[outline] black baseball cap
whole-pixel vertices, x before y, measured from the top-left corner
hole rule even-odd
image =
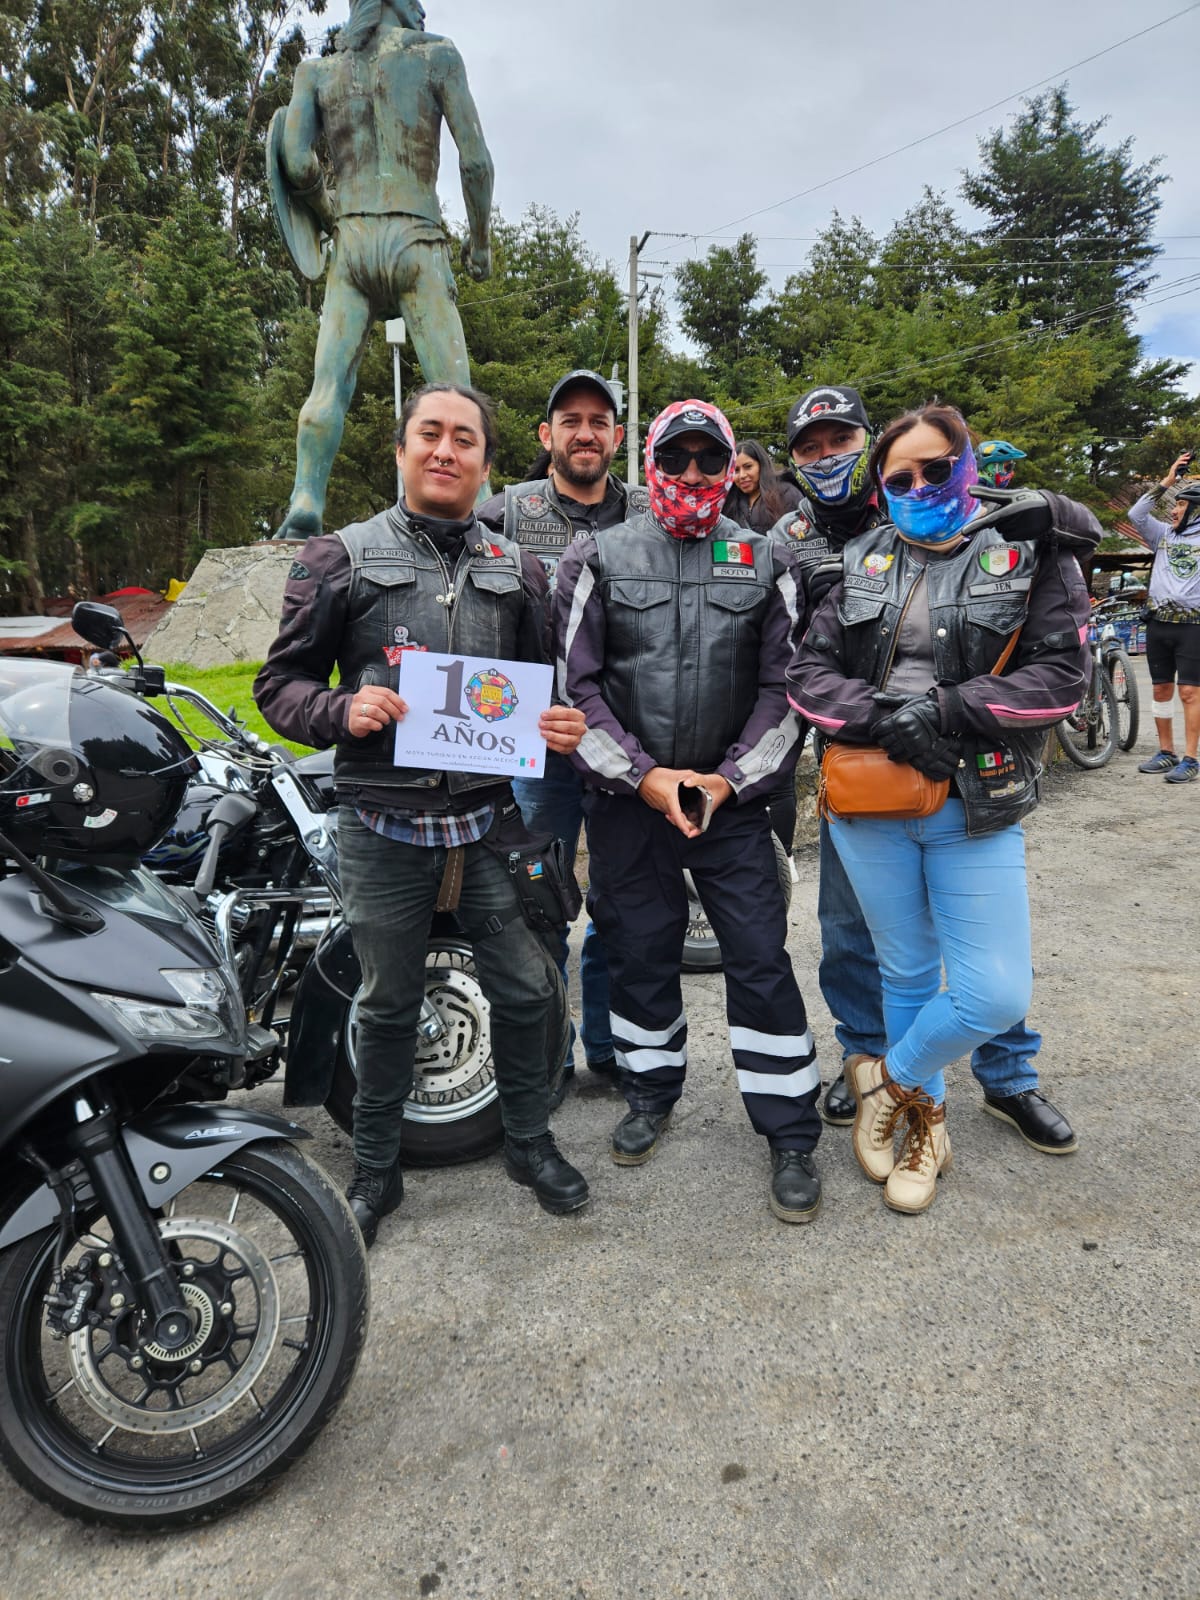
[[[826,421],[841,422],[870,431],[870,423],[859,393],[852,388],[840,386],[821,386],[811,390],[796,402],[789,412],[787,422],[787,448],[790,453],[798,437],[810,424]]]
[[[618,410],[614,394],[607,381],[598,373],[589,369],[575,369],[564,376],[555,384],[550,393],[546,410],[547,421],[551,418],[557,400],[561,393],[571,387],[582,384],[588,385],[599,391],[616,416]]]
[[[700,433],[710,438],[732,452],[729,440],[715,417],[696,407],[688,406],[668,423],[654,441],[655,452],[673,439],[689,433]]]

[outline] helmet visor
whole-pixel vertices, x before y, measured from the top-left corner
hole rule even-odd
[[[7,787],[22,772],[52,779],[57,762],[63,769],[59,781],[78,766],[70,734],[71,687],[77,669],[59,662],[0,659],[0,751],[5,756]]]

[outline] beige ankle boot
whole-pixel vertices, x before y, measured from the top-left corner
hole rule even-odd
[[[884,1200],[890,1208],[906,1214],[917,1214],[928,1208],[935,1197],[937,1177],[952,1166],[951,1148],[945,1123],[945,1105],[935,1106],[926,1094],[912,1096],[905,1110],[908,1125],[899,1156],[886,1181]]]
[[[905,1090],[890,1078],[883,1058],[855,1056],[845,1062],[845,1081],[857,1104],[852,1136],[853,1152],[866,1175],[876,1183],[884,1183],[893,1169],[894,1162],[893,1145],[897,1123],[913,1091]]]

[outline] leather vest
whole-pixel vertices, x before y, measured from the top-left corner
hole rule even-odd
[[[923,568],[889,522],[885,523],[849,541],[845,547],[843,587],[839,610],[845,644],[844,673],[886,688],[903,612],[923,569],[927,590],[935,672],[937,684],[954,685],[991,673],[1010,635],[1023,623],[1038,561],[1038,547],[1033,541],[1006,541],[996,529],[983,529],[954,555],[930,557]],[[966,808],[968,832],[976,835],[1015,822],[1035,807],[1046,729],[1007,729],[997,738],[970,734],[954,781]],[[1056,634],[1043,641],[1022,640],[1023,646],[1063,648],[1070,639]]]
[[[708,540],[675,539],[663,531],[649,514],[639,513],[596,539],[598,579],[605,613],[604,697],[615,716],[661,766],[714,771],[744,727],[758,696],[760,648],[763,624],[777,585],[769,537],[751,532],[722,517]]]
[[[508,486],[504,492],[504,535],[537,556],[544,566],[553,588],[558,561],[566,548],[574,539],[589,536],[594,531],[592,527],[577,528],[559,501],[552,480],[545,478]],[[645,489],[623,487],[625,503],[616,519],[617,524],[634,511],[648,509],[648,496]]]
[[[508,540],[475,525],[452,573],[432,542],[396,506],[366,522],[352,525],[336,533],[352,561],[344,632],[338,660],[342,683],[394,686],[402,652],[414,649],[514,660],[526,601],[518,549]],[[394,730],[389,727],[373,737],[338,744],[333,768],[339,790],[357,785],[406,791],[406,804],[441,789],[443,802],[429,809],[445,810],[444,799],[477,790],[502,788],[506,781],[493,774],[397,767],[393,764]]]

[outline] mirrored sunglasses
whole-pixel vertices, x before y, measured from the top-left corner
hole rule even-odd
[[[958,457],[946,456],[921,464],[917,472],[903,469],[882,479],[885,492],[898,496],[910,492],[918,482],[931,487],[944,486],[952,476]]]
[[[710,476],[722,473],[727,469],[732,454],[726,446],[713,443],[693,451],[680,446],[666,445],[656,450],[654,460],[661,472],[670,477],[680,476],[686,472],[690,462],[695,461],[701,473]]]

